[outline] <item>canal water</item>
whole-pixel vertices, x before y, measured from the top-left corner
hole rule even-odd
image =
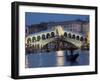
[[[66,52],[64,51],[59,51],[53,52],[55,51],[49,52],[41,53],[31,54],[33,53],[29,54],[26,54],[25,59],[26,63],[25,61],[25,66],[26,68],[30,68],[45,67],[50,67],[65,66],[74,66],[85,65],[89,65],[89,51],[85,50],[77,50],[73,53],[76,54],[77,54],[78,52],[79,56],[76,60],[75,62],[71,62],[66,60]],[[69,54],[71,52],[68,51],[67,53]]]

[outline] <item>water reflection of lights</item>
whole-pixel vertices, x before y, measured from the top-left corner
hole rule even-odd
[[[42,56],[41,58],[42,54],[40,52],[39,54],[39,66],[43,65],[42,64]]]
[[[64,51],[57,51],[56,54],[57,54],[56,59],[56,65],[59,66],[63,66],[64,64]]]
[[[64,51],[56,51],[57,56],[64,56]]]

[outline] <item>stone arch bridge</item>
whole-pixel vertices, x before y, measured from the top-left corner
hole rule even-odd
[[[41,48],[47,44],[53,41],[57,41],[55,40],[60,39],[77,47],[78,48],[80,48],[82,45],[82,41],[86,40],[85,36],[81,35],[83,34],[75,33],[70,31],[64,30],[63,29],[61,26],[58,26],[53,29],[54,30],[49,30],[37,33],[33,34],[27,36],[25,40],[26,46],[26,48],[28,44],[29,45],[37,47],[37,45],[40,49]]]

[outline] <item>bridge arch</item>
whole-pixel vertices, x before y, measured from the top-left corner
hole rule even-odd
[[[67,37],[67,32],[64,32],[64,36]]]
[[[27,42],[29,44],[32,42],[30,37],[29,39],[28,37]]]
[[[32,42],[35,42],[36,41],[36,37],[33,36],[32,38]]]
[[[34,49],[36,47],[35,45],[38,44],[40,45],[41,44],[40,48],[41,47],[44,46],[48,41],[51,41],[55,39],[57,39],[54,36],[56,36],[57,35],[57,32],[52,30],[51,31],[46,31],[46,32],[40,32],[41,33],[33,34],[28,36],[27,37],[25,41],[28,44],[32,44],[33,45],[34,44]],[[81,34],[78,34],[70,31],[64,31],[63,36],[64,36],[64,39],[62,39],[63,37],[61,37],[61,40],[64,40],[68,42],[71,42],[72,44],[75,44],[76,46],[79,46],[78,44],[80,44],[80,43],[77,43],[76,45],[74,42],[77,42],[77,41],[80,42],[84,40],[84,41],[87,41],[87,39],[83,36]],[[60,38],[59,36],[58,36]],[[51,38],[49,39],[49,38]],[[59,35],[59,34],[58,34]],[[46,39],[46,40],[45,40]],[[34,43],[35,42],[35,43]]]
[[[46,39],[46,35],[44,34],[42,34],[42,40]]]
[[[48,32],[46,35],[47,40],[49,37],[50,39],[50,34]]]
[[[71,33],[70,34],[69,32],[68,37],[71,38]]]
[[[59,42],[58,44],[57,42],[58,40],[55,39],[47,43],[42,46],[42,49],[45,49],[52,48],[50,49],[54,48],[55,49],[59,47],[59,46],[64,47],[64,46],[68,48],[71,46],[76,47],[74,48],[78,48],[78,46],[73,43],[69,42],[71,41],[62,40],[64,39],[59,40]]]
[[[41,37],[39,36],[37,36],[37,41],[40,41]]]
[[[75,34],[74,35],[73,33],[72,38],[75,39]]]
[[[76,40],[79,40],[81,38],[78,36],[76,36]]]
[[[85,39],[82,37],[80,37],[80,41],[83,41]]]
[[[55,33],[53,32],[51,32],[51,37],[55,37]]]

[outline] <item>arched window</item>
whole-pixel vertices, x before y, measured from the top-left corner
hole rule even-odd
[[[50,34],[48,33],[47,32],[46,38],[50,38]]]
[[[55,37],[55,33],[53,32],[51,32],[51,37]]]
[[[31,43],[31,38],[28,38],[27,41],[28,44]]]
[[[37,41],[40,41],[41,37],[39,36],[37,36]]]
[[[71,34],[69,32],[68,37],[71,38]]]
[[[75,39],[75,35],[72,35],[72,38]]]
[[[83,37],[82,38],[81,36],[80,41],[83,41]]]
[[[67,33],[65,31],[64,36],[67,37]]]
[[[32,37],[32,42],[35,42],[36,41],[36,37]]]
[[[45,35],[43,33],[42,38],[43,41],[45,39]]]
[[[79,36],[77,36],[76,39],[79,40]]]

